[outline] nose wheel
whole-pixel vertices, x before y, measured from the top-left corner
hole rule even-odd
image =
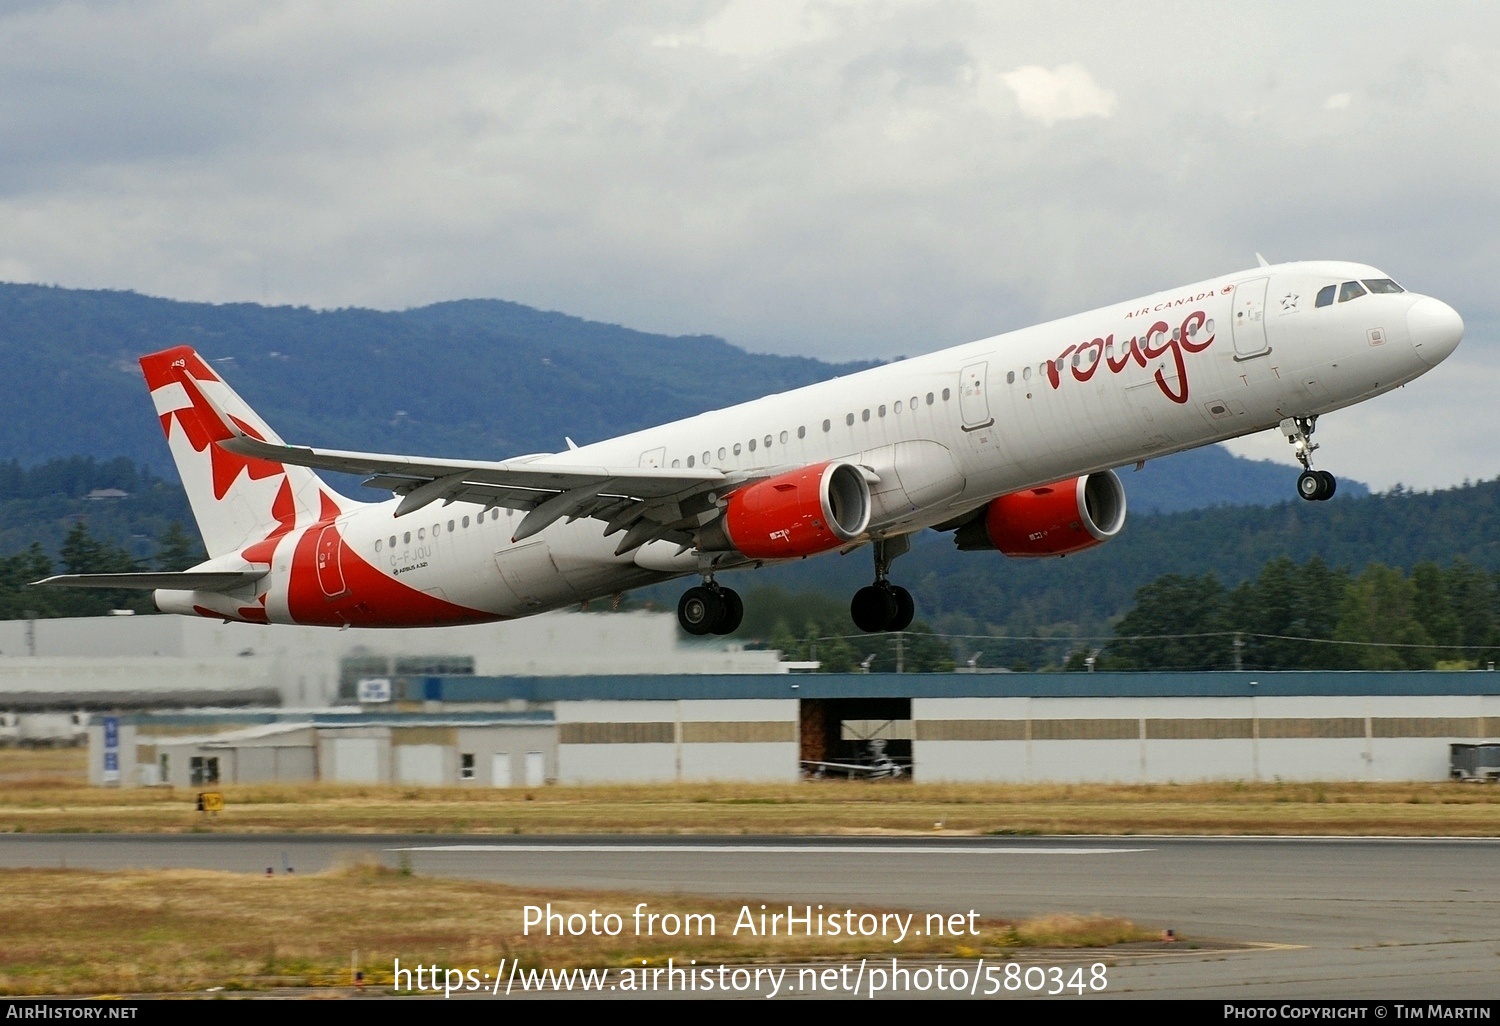
[[[739,627],[743,619],[744,607],[741,597],[734,590],[721,587],[711,580],[702,585],[689,589],[681,597],[678,607],[679,622],[684,631],[695,636],[730,634]]]
[[[1299,476],[1297,486],[1299,495],[1305,500],[1312,501],[1324,501],[1334,496],[1337,485],[1336,479],[1330,472],[1323,471],[1306,470]]]
[[[1297,488],[1300,497],[1309,501],[1325,501],[1335,495],[1337,484],[1336,479],[1330,472],[1313,470],[1311,466],[1311,453],[1320,447],[1310,439],[1316,427],[1317,415],[1305,417],[1286,418],[1280,424],[1280,429],[1294,447],[1294,456],[1304,468],[1298,479]]]

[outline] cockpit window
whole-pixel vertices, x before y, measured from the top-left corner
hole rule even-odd
[[[1391,279],[1374,279],[1363,281],[1363,285],[1373,294],[1388,294],[1401,293],[1406,291]]]
[[[1358,281],[1350,281],[1342,284],[1339,293],[1338,301],[1341,303],[1356,299],[1366,294],[1365,288]]]
[[[1316,298],[1316,307],[1324,307],[1330,305],[1334,302],[1335,293],[1337,290],[1337,285],[1328,285],[1319,291]]]

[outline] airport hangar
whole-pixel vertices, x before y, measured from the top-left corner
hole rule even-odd
[[[972,674],[731,674],[520,677],[432,676],[405,679],[390,704],[315,712],[279,711],[134,713],[117,720],[117,783],[194,785],[298,780],[473,787],[668,781],[788,782],[824,772],[959,782],[1417,781],[1448,779],[1452,744],[1474,745],[1500,737],[1500,678],[1485,672]],[[105,784],[103,719],[90,730],[90,780]]]
[[[258,626],[170,616],[135,616],[0,622],[0,716],[89,720],[90,780],[121,785],[310,780],[473,786],[676,780],[788,781],[821,771],[877,775],[895,768],[921,781],[1441,780],[1449,776],[1450,746],[1500,738],[1500,676],[1492,672],[1356,672],[816,674],[796,672],[773,651],[749,651],[726,639],[686,639],[669,612],[554,613],[496,625],[383,631]],[[373,678],[392,682],[388,702],[358,703],[358,683]],[[105,780],[107,717],[115,768]]]

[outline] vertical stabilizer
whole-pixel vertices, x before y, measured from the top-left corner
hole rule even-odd
[[[157,413],[211,559],[332,516],[357,504],[332,492],[310,469],[233,454],[216,444],[235,435],[220,417],[229,416],[243,433],[271,442],[282,441],[266,424],[192,348],[178,347],[141,357],[140,363]]]

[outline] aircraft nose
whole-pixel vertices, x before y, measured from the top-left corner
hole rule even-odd
[[[1447,304],[1430,297],[1422,297],[1408,311],[1407,318],[1410,337],[1419,358],[1430,366],[1436,366],[1456,349],[1463,336],[1464,324],[1459,314]]]

